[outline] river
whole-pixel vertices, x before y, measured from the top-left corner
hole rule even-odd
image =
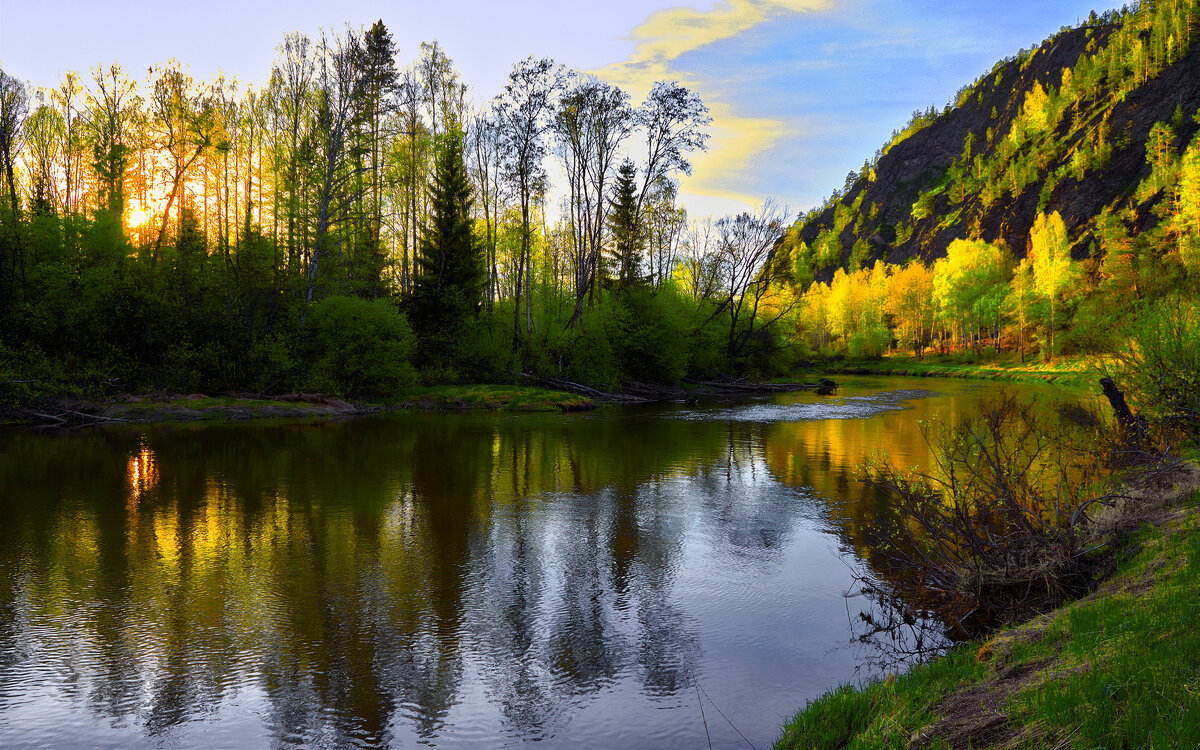
[[[771,745],[783,721],[808,699],[855,677],[862,655],[850,646],[852,606],[844,597],[855,566],[866,565],[879,496],[855,479],[855,467],[875,453],[909,466],[929,460],[918,421],[965,416],[1001,388],[993,383],[863,378],[846,383],[835,398],[799,393],[727,402],[605,409],[583,414],[396,414],[325,423],[96,429],[63,435],[17,430],[0,433],[0,748],[156,748],[492,747],[536,742],[540,748],[727,748]]]

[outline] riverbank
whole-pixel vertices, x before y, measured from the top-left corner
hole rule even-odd
[[[104,401],[61,401],[8,409],[0,421],[8,424],[66,428],[102,424],[151,424],[173,422],[217,422],[259,420],[322,420],[409,409],[451,411],[477,410],[523,412],[536,411],[576,411],[594,408],[596,404],[591,399],[575,394],[539,388],[490,385],[411,387],[386,400],[351,401],[324,394],[290,394],[269,398],[246,395],[169,394],[127,395]]]
[[[889,748],[1200,747],[1200,631],[1195,626],[1200,614],[1200,470],[1193,468],[1189,476],[1170,490],[1134,499],[1147,522],[1110,551],[1115,571],[1088,596],[1018,627],[1004,630],[986,640],[960,645],[944,656],[899,675],[857,686],[843,685],[814,700],[787,723],[775,748]]]
[[[111,423],[213,422],[255,420],[309,420],[347,417],[380,412],[416,409],[427,411],[557,412],[587,411],[609,403],[636,404],[704,398],[721,398],[809,390],[829,395],[837,390],[832,380],[821,383],[753,383],[734,381],[727,383],[688,382],[680,386],[652,386],[630,383],[622,393],[610,394],[574,384],[581,393],[542,387],[480,384],[409,387],[388,398],[352,401],[325,394],[290,394],[267,398],[251,395],[168,394],[125,395],[102,401],[70,399],[50,400],[36,405],[11,407],[0,413],[0,424],[69,428]]]
[[[1100,361],[1091,357],[1060,358],[1049,364],[1029,358],[1025,363],[1015,356],[972,361],[961,355],[948,356],[928,354],[920,359],[905,355],[890,356],[879,359],[844,359],[813,363],[802,374],[814,376],[839,375],[875,375],[980,379],[1025,383],[1048,383],[1071,387],[1091,385],[1100,377]]]

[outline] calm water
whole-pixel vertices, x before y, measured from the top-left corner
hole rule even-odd
[[[943,381],[860,380],[833,399],[804,394],[704,406],[669,406],[574,415],[400,415],[314,425],[90,431],[64,436],[18,432],[0,434],[0,748],[90,748],[491,747],[535,742],[546,748],[700,748],[731,747],[769,746],[786,718],[809,698],[855,675],[846,600],[852,566],[866,560],[878,498],[853,479],[855,465],[876,451],[913,465],[927,460],[917,420],[964,414],[998,388]]]

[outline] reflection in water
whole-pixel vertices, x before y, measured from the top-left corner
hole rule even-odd
[[[485,747],[539,739],[569,747],[696,747],[705,742],[694,686],[699,682],[743,733],[766,745],[794,706],[850,675],[852,657],[831,649],[847,637],[841,593],[849,578],[832,545],[867,555],[879,499],[852,478],[854,466],[875,450],[914,464],[922,461],[914,420],[966,406],[975,396],[908,394],[823,401],[803,395],[708,410],[677,408],[570,416],[406,416],[329,424],[87,433],[58,437],[19,432],[0,435],[0,746],[205,746],[280,747],[402,746],[411,742]],[[730,726],[714,726],[714,747],[741,741]]]

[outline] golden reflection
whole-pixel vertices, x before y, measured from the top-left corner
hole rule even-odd
[[[130,487],[129,502],[129,507],[131,511],[141,499],[157,485],[159,477],[157,464],[154,453],[143,444],[139,453],[129,458],[127,465],[127,475]]]

